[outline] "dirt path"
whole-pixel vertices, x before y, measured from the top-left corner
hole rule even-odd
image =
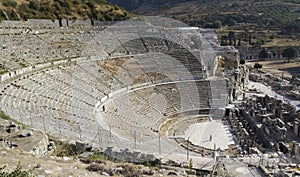
[[[50,156],[41,157],[37,157],[33,155],[27,154],[21,152],[17,149],[10,150],[4,149],[0,149],[0,157],[1,161],[0,165],[1,167],[5,165],[7,170],[14,170],[19,162],[23,170],[32,170],[32,173],[36,175],[36,176],[40,175],[49,176],[91,176],[91,177],[96,176],[100,175],[96,173],[90,172],[85,169],[88,165],[83,163],[78,160],[73,160],[75,159],[64,157],[66,158]]]
[[[287,77],[291,78],[293,73],[300,73],[300,61],[292,61],[289,63],[285,60],[274,60],[270,61],[266,61],[252,62],[248,62],[253,65],[256,63],[262,64],[263,67],[262,70],[277,76],[282,76],[282,73],[284,73],[284,76]]]

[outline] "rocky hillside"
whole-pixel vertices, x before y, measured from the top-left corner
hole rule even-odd
[[[95,20],[108,21],[115,21],[127,19],[133,16],[127,12],[119,7],[112,5],[104,0],[41,0],[0,0],[0,21],[5,20],[21,20],[34,19],[60,19],[58,18],[66,19],[64,18],[73,19],[86,19],[91,18]]]
[[[217,27],[221,24],[223,25],[235,26],[236,24],[249,23],[255,24],[263,28],[269,27],[272,28],[281,28],[284,26],[293,25],[297,22],[299,26],[300,8],[300,0],[109,0],[111,3],[120,5],[120,6],[139,14],[156,15],[163,15],[176,18],[183,21],[187,22],[191,25],[204,26],[208,27],[213,26]]]

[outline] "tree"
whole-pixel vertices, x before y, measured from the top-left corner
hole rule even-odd
[[[250,32],[248,41],[251,46],[252,40],[252,32],[251,34]]]
[[[296,58],[298,56],[298,52],[295,48],[291,47],[287,47],[289,48],[284,49],[282,53],[282,56],[287,59],[288,59],[288,62],[290,62],[290,60]]]
[[[261,69],[262,67],[262,65],[258,63],[255,63],[254,66],[255,69]]]
[[[235,32],[233,31],[229,31],[228,33],[229,45],[232,45],[232,39],[235,39]]]
[[[221,46],[227,46],[227,42],[228,38],[227,36],[221,36]]]
[[[244,65],[246,61],[244,60],[246,59],[240,59],[240,64],[243,65]]]
[[[17,6],[17,2],[14,0],[4,0],[2,3],[3,6],[10,7],[16,7]]]
[[[231,26],[235,26],[237,23],[237,21],[233,19],[231,19],[228,21],[228,25]]]
[[[194,160],[190,159],[189,164],[190,173],[191,175],[191,171],[193,167],[193,161]]]
[[[29,8],[35,10],[39,10],[40,6],[39,2],[31,0],[29,3]]]
[[[242,45],[241,44],[241,38],[239,38],[238,41],[238,46]]]
[[[214,22],[212,26],[214,28],[218,28],[222,27],[222,22],[218,20]]]

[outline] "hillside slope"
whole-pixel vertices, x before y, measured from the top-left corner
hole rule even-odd
[[[267,27],[276,28],[281,27],[284,25],[289,25],[293,23],[299,23],[300,11],[300,0],[107,0],[113,3],[117,4],[131,11],[139,14],[156,15],[162,15],[172,17],[186,22],[191,25],[204,26],[219,20],[224,25],[234,26],[238,23],[255,23],[262,27]]]
[[[114,6],[104,0],[46,0],[48,1],[42,0],[0,0],[0,20],[25,20],[34,18],[37,19],[57,19],[61,18],[76,19],[91,19],[105,21],[109,21],[122,20],[130,18],[131,14],[122,9],[117,6]]]

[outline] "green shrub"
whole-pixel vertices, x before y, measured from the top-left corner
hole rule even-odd
[[[65,0],[63,1],[59,1],[59,2],[61,6],[62,7],[66,9],[66,10],[70,10],[72,6],[72,4],[69,0]]]
[[[89,171],[96,172],[100,172],[104,170],[105,169],[103,165],[96,164],[93,164],[89,165],[86,169]]]
[[[262,65],[258,63],[255,63],[254,66],[255,69],[261,69],[262,67]]]
[[[240,59],[240,64],[243,65],[244,65],[246,61],[244,60],[246,59]]]
[[[1,110],[0,111],[0,118],[7,120],[11,120],[12,119]]]
[[[33,175],[29,173],[31,172],[23,170],[22,169],[21,165],[20,167],[20,163],[19,161],[17,167],[14,171],[10,172],[5,172],[5,170],[6,166],[0,167],[0,177],[32,177]]]
[[[293,47],[289,47],[285,49],[284,49],[282,53],[282,56],[287,59],[288,59],[288,62],[290,62],[290,60],[297,57],[298,55],[298,51]]]
[[[107,163],[105,162],[107,159],[107,157],[103,156],[105,155],[95,153],[90,155],[89,155],[85,158],[81,158],[80,161],[82,161],[84,163],[93,163],[103,164]]]
[[[78,152],[76,150],[76,146],[73,144],[63,143],[65,142],[59,141],[55,141],[56,148],[54,153],[56,153],[54,154],[60,157],[67,156],[74,156],[78,155]]]
[[[17,6],[17,2],[14,0],[4,0],[2,3],[3,6],[10,7],[16,7]]]
[[[82,3],[82,1],[80,0],[73,0],[72,3],[76,5],[78,5]]]
[[[29,3],[29,8],[34,10],[38,10],[40,7],[40,6],[39,2],[31,0]],[[22,3],[22,5],[23,5],[23,4]]]

